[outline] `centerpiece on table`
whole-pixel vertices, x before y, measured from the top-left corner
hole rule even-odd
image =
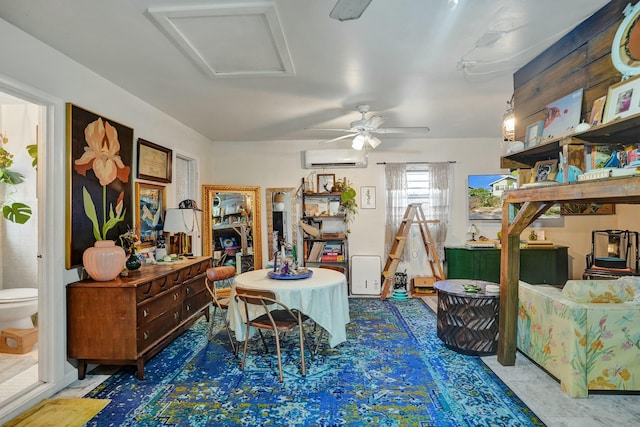
[[[274,279],[288,280],[289,279],[304,279],[312,276],[313,271],[306,267],[298,265],[297,258],[296,247],[283,243],[281,252],[275,250],[274,255],[273,270],[268,271],[268,277]],[[291,256],[286,255],[288,247],[290,250]]]

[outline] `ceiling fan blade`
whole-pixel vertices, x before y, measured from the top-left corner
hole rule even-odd
[[[356,136],[357,135],[359,134],[355,133],[352,133],[354,134],[349,134],[338,137],[327,141],[323,141],[323,143],[330,143]]]
[[[383,117],[378,115],[374,115],[368,119],[366,125],[371,128],[373,129],[377,129],[384,122],[384,118]]]
[[[372,131],[373,133],[382,134],[424,134],[430,131],[430,127],[389,127],[385,128],[380,128]]]
[[[331,11],[329,16],[333,19],[341,21],[356,19],[360,17],[371,1],[372,0],[338,0],[335,6]]]
[[[354,132],[350,129],[346,129],[330,128],[304,128],[305,130],[322,131],[328,131],[347,132]]]

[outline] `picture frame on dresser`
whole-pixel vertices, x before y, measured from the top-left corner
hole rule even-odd
[[[158,232],[162,232],[164,221],[164,212],[166,208],[165,186],[145,183],[141,182],[136,182],[136,204],[137,208],[136,219],[136,227],[141,243],[141,247],[151,247],[156,245]]]
[[[149,180],[164,183],[172,183],[172,150],[143,139],[138,137],[137,144],[138,163],[137,166],[137,177],[140,179]]]

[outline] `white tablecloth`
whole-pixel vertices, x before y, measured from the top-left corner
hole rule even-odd
[[[312,268],[313,273],[312,277],[298,280],[278,280],[268,278],[266,269],[247,272],[236,276],[233,287],[238,286],[255,289],[264,289],[274,291],[276,298],[291,309],[297,309],[308,316],[329,333],[329,345],[334,347],[346,340],[346,324],[350,322],[346,277],[341,273],[328,269]],[[233,291],[228,313],[230,328],[235,331],[236,339],[241,342],[245,340],[244,308],[240,308],[234,299],[235,291]],[[250,316],[255,317],[263,313],[258,311],[250,312]]]

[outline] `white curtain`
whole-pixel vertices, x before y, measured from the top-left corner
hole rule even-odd
[[[397,232],[409,203],[421,203],[426,220],[438,220],[440,223],[428,225],[440,263],[444,258],[444,248],[451,215],[450,205],[452,197],[452,181],[451,164],[447,162],[435,163],[415,164],[411,165],[398,163],[385,165],[386,190],[386,218],[385,241],[385,254],[389,254]],[[416,225],[411,231],[407,248],[413,252],[424,253],[422,238]],[[403,260],[409,262],[411,270],[418,272],[430,271],[427,260],[422,257],[406,259],[403,255]],[[421,176],[417,182],[409,182],[407,170],[414,171],[419,171]],[[423,181],[426,186],[421,186]]]
[[[450,221],[451,215],[450,205],[452,196],[452,187],[451,183],[452,177],[450,162],[445,163],[434,163],[428,164],[426,170],[428,174],[431,187],[428,195],[429,201],[423,204],[424,213],[427,219],[439,220],[439,223],[430,225],[429,229],[435,242],[437,254],[441,262],[444,260],[444,246]]]
[[[403,218],[408,202],[408,198],[406,168],[406,164],[394,163],[385,165],[386,199],[385,242],[385,254],[388,255],[391,249],[395,236]]]

